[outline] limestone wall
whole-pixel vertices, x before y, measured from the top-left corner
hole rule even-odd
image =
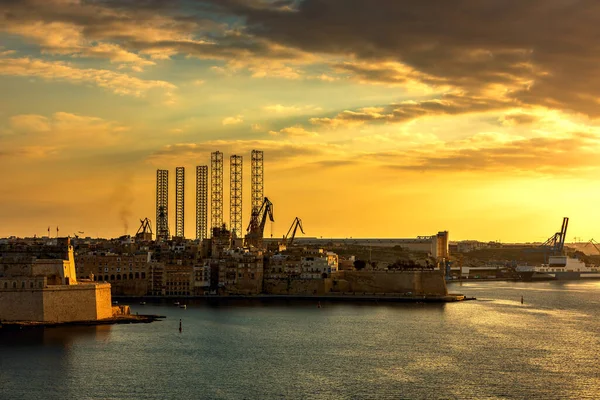
[[[111,289],[110,284],[102,284],[100,285],[96,285],[96,309],[97,319],[103,319],[112,317],[112,304]]]
[[[0,320],[38,321],[51,322],[65,322],[104,319],[112,317],[112,308],[109,284],[81,284],[79,285],[63,285],[49,286],[43,289],[0,290]]]
[[[332,275],[333,281],[332,292],[342,292],[393,293],[402,294],[411,293],[417,295],[447,295],[447,290],[446,285],[442,271],[436,270],[432,271],[341,271]]]
[[[326,279],[292,279],[288,280],[287,278],[270,278],[264,280],[263,293],[268,294],[273,294],[282,295],[286,294],[295,295],[323,295],[329,292],[332,286],[332,280],[328,278]]]
[[[0,320],[14,320],[37,321],[43,321],[43,298],[41,294],[42,290],[20,289],[15,290],[0,290]]]

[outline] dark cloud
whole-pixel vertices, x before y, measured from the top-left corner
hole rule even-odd
[[[600,115],[596,100],[600,92],[600,81],[596,79],[600,57],[597,50],[600,37],[600,3],[595,0],[459,0],[455,1],[437,0],[420,1],[372,0],[352,1],[350,7],[347,0],[305,0],[296,4],[295,11],[256,6],[256,1],[213,0],[215,7],[245,17],[251,34],[310,52],[355,56],[359,60],[381,61],[392,60],[406,64],[423,74],[470,91],[478,91],[491,84],[508,85],[512,91],[511,96],[523,102],[580,111],[593,115]],[[374,80],[397,80],[384,70],[374,76]]]
[[[600,160],[596,156],[600,142],[600,137],[596,135],[587,133],[574,133],[565,137],[537,137],[512,141],[503,143],[491,143],[478,147],[439,150],[434,152],[423,150],[414,151],[409,154],[396,154],[397,159],[402,161],[393,164],[391,154],[384,154],[381,159],[385,161],[388,168],[411,171],[479,171],[522,172],[554,175],[569,174],[576,174],[582,171],[599,168]],[[380,158],[377,154],[369,157]]]
[[[380,107],[363,108],[356,111],[346,110],[330,118],[314,118],[310,120],[313,124],[333,126],[349,125],[367,122],[405,122],[422,117],[441,115],[453,115],[507,109],[514,106],[515,102],[508,99],[496,99],[458,94],[445,94],[441,98],[416,102],[412,101]]]
[[[446,86],[483,98],[510,98],[522,103],[581,112],[593,116],[599,116],[600,81],[598,76],[600,32],[600,3],[596,0],[436,0],[414,1],[386,0],[289,0],[219,0],[185,1],[147,0],[68,2],[56,0],[21,0],[0,3],[0,22],[6,31],[37,41],[45,50],[109,58],[115,61],[129,60],[140,68],[148,65],[134,55],[157,59],[180,53],[197,57],[222,60],[232,64],[234,68],[249,68],[257,77],[277,71],[274,76],[298,77],[297,71],[287,71],[285,63],[319,62],[336,59],[329,65],[334,71],[351,75],[362,81],[404,85],[415,81],[433,85]],[[119,48],[103,46],[91,51],[82,49],[104,41],[115,43]],[[277,66],[264,67],[269,61],[280,62]],[[63,26],[56,23],[74,27],[77,35]],[[46,29],[49,35],[40,35]]]

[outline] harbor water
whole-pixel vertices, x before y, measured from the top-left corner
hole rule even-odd
[[[600,399],[600,281],[573,282],[470,282],[449,284],[449,290],[476,297],[476,301],[442,304],[398,304],[322,303],[320,308],[310,302],[188,304],[186,309],[175,307],[172,303],[132,305],[132,312],[166,315],[166,320],[147,324],[60,328],[0,333],[0,399],[403,399]]]

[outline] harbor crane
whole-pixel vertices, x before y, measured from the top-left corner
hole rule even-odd
[[[153,234],[151,226],[151,221],[147,218],[143,219],[139,219],[141,224],[136,233],[135,237],[140,240],[148,241],[152,240],[152,234]]]
[[[554,235],[547,239],[544,243],[537,247],[529,250],[533,252],[543,252],[545,261],[547,261],[547,255],[562,255],[563,253],[569,219],[568,217],[564,217],[560,231],[555,233]]]
[[[300,218],[296,217],[294,221],[292,223],[286,235],[284,236],[283,240],[283,244],[287,246],[291,246],[292,245],[298,228],[300,228],[300,230],[304,235],[305,233],[302,226],[302,222]],[[291,235],[290,237],[290,233],[291,231]]]
[[[268,216],[270,222],[274,222],[273,211],[273,203],[265,196],[263,202],[259,210],[252,213],[250,223],[247,229],[247,233],[245,236],[245,243],[247,247],[253,246],[257,248],[262,248],[263,246],[264,227]]]
[[[598,246],[600,243],[599,243],[592,238],[592,239],[589,240],[587,244],[586,242],[585,248],[586,247],[590,244],[592,244],[592,245],[600,255],[600,248]]]

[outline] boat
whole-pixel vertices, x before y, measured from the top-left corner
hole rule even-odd
[[[538,266],[531,266],[525,265],[516,267],[516,271],[520,274],[521,278],[526,281],[555,280],[568,280],[591,279],[600,279],[600,267],[595,265],[587,265],[580,259],[560,255],[562,256],[549,256],[547,264],[542,264]]]
[[[146,305],[146,303],[147,302],[143,301],[138,304],[142,305]]]
[[[181,304],[177,301],[175,302],[174,303],[175,306],[179,306]]]
[[[179,308],[185,309],[188,307],[184,304],[181,304],[180,303]]]

